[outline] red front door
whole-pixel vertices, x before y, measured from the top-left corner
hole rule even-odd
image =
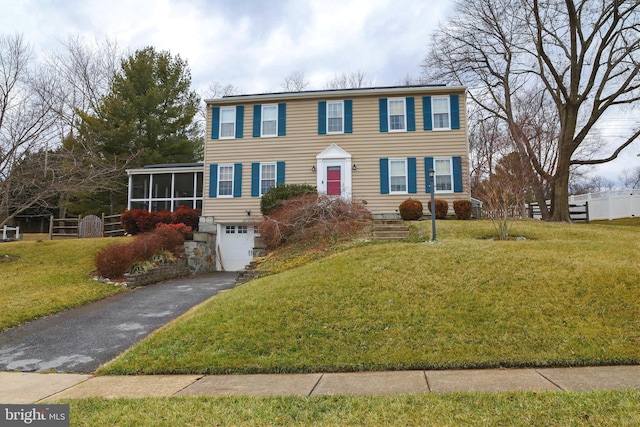
[[[327,166],[327,195],[340,196],[341,194],[341,166]]]

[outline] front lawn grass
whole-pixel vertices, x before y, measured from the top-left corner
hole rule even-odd
[[[214,298],[166,326],[99,370],[100,374],[124,374],[199,373],[203,374],[362,371],[421,369],[599,365],[640,363],[640,228],[626,226],[562,224],[528,221],[516,222],[510,234],[526,237],[525,241],[496,241],[491,238],[496,233],[489,221],[438,221],[438,244],[403,242],[361,245],[293,269],[252,281]],[[428,237],[430,222],[414,223]]]
[[[27,241],[0,243],[0,331],[40,317],[91,302],[122,291],[122,288],[97,282],[90,278],[89,274],[94,268],[93,262],[95,254],[102,248],[116,241],[112,238],[77,239],[46,241]]]
[[[71,426],[112,426],[263,426],[270,425],[293,426],[365,426],[386,425],[455,426],[466,425],[499,426],[636,426],[640,424],[640,391],[597,391],[584,393],[562,392],[462,393],[377,396],[268,397],[263,398],[241,397],[163,398],[135,399],[87,399],[70,401]]]

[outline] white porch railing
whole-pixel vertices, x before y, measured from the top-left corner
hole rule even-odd
[[[624,190],[613,190],[597,193],[592,193],[581,195],[569,196],[569,204],[584,204],[588,202],[589,220],[601,220],[606,219],[610,220],[618,218],[626,218],[640,216],[640,189],[626,189]]]

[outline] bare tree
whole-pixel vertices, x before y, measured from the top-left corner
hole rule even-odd
[[[340,74],[336,74],[333,79],[328,82],[325,86],[325,89],[339,89],[362,88],[374,86],[375,80],[369,77],[365,71],[361,70],[357,70],[349,73],[348,74],[344,72]]]
[[[224,84],[217,81],[213,81],[209,86],[201,98],[202,99],[213,99],[228,96],[238,95],[243,92],[239,88],[230,83]]]
[[[106,39],[102,42],[88,43],[77,34],[68,36],[60,42],[61,50],[46,55],[46,64],[56,75],[59,83],[62,87],[60,103],[61,128],[60,133],[62,138],[74,134],[74,130],[78,123],[77,111],[94,112],[99,104],[101,97],[108,93],[121,60],[123,56],[115,41]]]
[[[624,184],[626,188],[633,189],[640,189],[640,166],[633,169],[625,169],[621,171],[619,179]]]
[[[83,147],[63,146],[59,131],[63,126],[62,112],[69,101],[67,88],[56,71],[38,66],[30,48],[21,35],[0,37],[0,226],[6,224],[28,209],[48,204],[53,197],[73,191],[86,190],[107,185],[112,167],[105,159],[96,158],[93,152]]]
[[[309,86],[310,82],[306,78],[304,72],[300,71],[294,71],[285,77],[284,81],[281,84],[281,88],[286,92],[299,92],[305,90]]]
[[[640,135],[640,127],[630,130],[621,143],[600,158],[577,158],[581,148],[589,142],[589,136],[597,124],[604,121],[605,112],[625,104],[634,105],[639,102],[640,46],[640,2],[616,0],[457,0],[456,16],[436,30],[431,50],[424,64],[424,72],[434,80],[469,85],[471,100],[506,123],[512,138],[519,150],[526,155],[532,168],[551,188],[551,211],[548,218],[555,221],[570,221],[568,199],[571,166],[600,164],[613,160]],[[558,122],[558,133],[554,141],[553,162],[547,166],[523,130],[526,117],[518,108],[517,98],[524,90],[536,95],[541,103],[551,102],[553,106],[553,120]]]

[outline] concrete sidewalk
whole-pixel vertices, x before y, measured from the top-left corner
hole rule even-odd
[[[278,396],[287,395],[308,396],[331,395],[374,395],[443,392],[556,391],[583,391],[609,389],[640,389],[640,365],[627,366],[521,369],[454,370],[341,373],[232,375],[189,375],[97,376],[77,374],[55,374],[8,372],[0,372],[0,402],[5,404],[54,402],[58,400],[90,397],[125,398],[173,396]]]

